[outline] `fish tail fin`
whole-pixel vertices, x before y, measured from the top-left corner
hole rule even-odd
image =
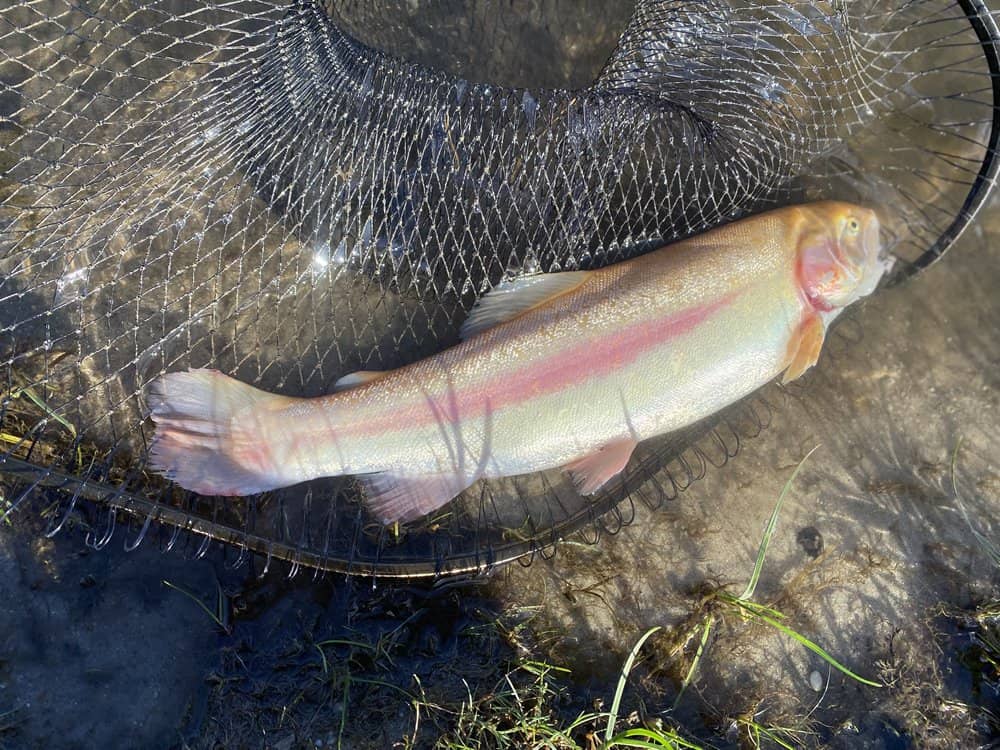
[[[157,425],[150,452],[150,467],[187,489],[201,494],[233,496],[255,494],[289,483],[280,480],[268,446],[268,436],[261,424],[261,407],[292,399],[266,392],[211,369],[194,369],[163,375],[151,383],[148,392],[150,415]]]

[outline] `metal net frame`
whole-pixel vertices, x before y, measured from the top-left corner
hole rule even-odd
[[[579,89],[518,88],[475,82],[359,42],[366,25],[400,12],[392,1],[160,0],[149,2],[33,0],[1,11],[0,41],[0,473],[5,478],[3,518],[25,503],[38,508],[55,534],[69,522],[90,524],[89,543],[102,547],[124,525],[132,548],[155,533],[165,548],[193,535],[198,556],[216,540],[300,567],[392,576],[416,576],[485,569],[515,558],[528,560],[574,531],[593,539],[630,521],[635,501],[657,506],[736,453],[741,441],[766,426],[775,392],[758,395],[686,430],[642,445],[620,479],[596,496],[580,497],[559,471],[479,483],[441,511],[405,528],[383,527],[366,515],[351,478],[321,480],[255,497],[222,500],[187,494],[146,470],[151,427],[144,405],[144,387],[161,373],[208,365],[269,390],[297,396],[323,395],[346,372],[397,367],[455,343],[467,310],[497,282],[522,274],[604,266],[768,207],[823,197],[853,200],[879,208],[900,281],[938,260],[973,218],[996,179],[1000,34],[991,11],[976,0],[865,0],[849,3],[639,0],[609,59],[592,83]],[[407,28],[385,23],[383,47],[406,43]]]

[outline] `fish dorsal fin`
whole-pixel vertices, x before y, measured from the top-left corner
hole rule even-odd
[[[585,282],[592,272],[584,271],[570,271],[557,273],[532,275],[502,282],[477,301],[460,331],[461,338],[465,340],[493,327],[516,318],[522,314],[578,287]]]
[[[334,385],[334,392],[352,389],[368,383],[384,375],[385,371],[358,371],[348,374],[338,379]]]

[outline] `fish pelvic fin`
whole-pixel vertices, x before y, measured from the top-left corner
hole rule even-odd
[[[282,480],[269,449],[267,432],[260,419],[268,410],[285,405],[294,399],[265,392],[214,370],[194,369],[187,371],[163,375],[151,383],[147,393],[150,415],[157,425],[150,451],[150,467],[186,489],[205,495],[237,496],[255,494],[291,483]]]
[[[636,440],[629,438],[611,442],[601,447],[596,451],[569,464],[565,468],[570,474],[577,491],[584,495],[589,495],[597,491],[625,469],[637,444]]]

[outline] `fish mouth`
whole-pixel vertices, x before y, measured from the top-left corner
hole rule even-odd
[[[881,224],[876,214],[872,211],[865,225],[861,239],[861,246],[865,257],[865,261],[862,267],[862,280],[857,291],[859,297],[867,296],[873,292],[881,280],[891,269],[895,263],[895,258],[889,254],[881,239]]]
[[[890,252],[888,246],[881,241],[881,225],[877,215],[873,213],[871,219],[865,230],[863,239],[865,250],[879,270],[881,276],[887,273],[895,266],[896,259]]]
[[[880,262],[884,260],[886,255],[884,251],[880,236],[881,228],[877,215],[872,212],[867,222],[863,232],[862,241],[862,246],[865,257],[870,262]]]
[[[882,227],[876,215],[873,212],[865,224],[865,232],[861,239],[861,245],[864,249],[866,258],[878,258],[882,251],[882,242],[879,236]]]

